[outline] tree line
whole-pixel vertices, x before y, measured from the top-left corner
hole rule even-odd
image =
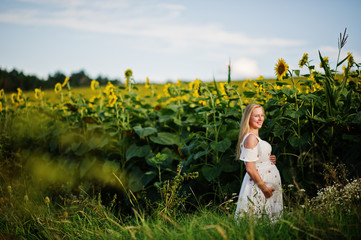
[[[9,71],[0,68],[0,89],[4,89],[5,92],[13,92],[17,91],[17,88],[21,88],[23,91],[34,90],[35,88],[39,88],[43,90],[48,89],[54,88],[55,84],[59,82],[62,83],[67,76],[63,73],[59,71],[53,74],[54,75],[49,74],[47,80],[41,79],[34,75],[27,75],[22,72],[15,69]],[[72,87],[89,86],[93,79],[88,76],[82,69],[78,72],[72,73],[69,77],[69,81]],[[106,77],[99,76],[94,80],[97,80],[100,85],[105,85],[109,81],[115,84],[120,84],[120,79],[110,79]]]

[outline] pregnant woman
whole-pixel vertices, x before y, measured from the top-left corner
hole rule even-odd
[[[259,216],[267,215],[272,219],[280,217],[283,209],[281,181],[279,171],[275,165],[276,159],[275,155],[271,155],[272,148],[270,144],[259,137],[258,131],[262,126],[264,119],[264,111],[261,105],[251,103],[245,109],[241,120],[239,138],[237,145],[237,159],[244,161],[247,173],[245,174],[239,195],[235,216],[236,220],[246,213]]]

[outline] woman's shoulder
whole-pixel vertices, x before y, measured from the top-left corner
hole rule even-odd
[[[244,144],[243,144],[245,148],[251,149],[256,147],[259,142],[259,140],[257,136],[254,134],[250,133],[246,135],[244,142]]]

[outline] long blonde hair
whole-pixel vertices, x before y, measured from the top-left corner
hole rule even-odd
[[[254,103],[250,103],[252,104],[247,105],[243,113],[243,114],[240,125],[240,130],[237,144],[236,149],[237,154],[236,156],[236,160],[238,160],[241,154],[241,149],[240,145],[244,137],[249,131],[250,130],[249,121],[252,113],[255,108],[262,108],[263,112],[264,111],[262,106],[258,104]]]

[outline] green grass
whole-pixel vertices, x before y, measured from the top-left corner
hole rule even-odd
[[[2,194],[0,212],[0,239],[134,239],[266,239],[357,239],[361,234],[361,223],[360,218],[361,212],[360,201],[343,201],[344,205],[330,205],[330,199],[320,198],[316,201],[307,201],[307,205],[294,204],[290,207],[286,207],[283,216],[279,219],[273,222],[266,218],[253,218],[249,216],[243,216],[238,222],[234,220],[233,215],[236,203],[229,201],[225,204],[216,206],[210,204],[201,206],[195,211],[188,211],[181,209],[169,216],[154,209],[151,213],[143,213],[141,209],[133,209],[133,213],[124,215],[121,209],[115,210],[114,205],[106,207],[96,198],[85,197],[81,200],[75,198],[61,201],[46,203],[39,193],[30,195],[29,200],[25,201],[22,196],[13,190],[6,192],[2,189]]]

